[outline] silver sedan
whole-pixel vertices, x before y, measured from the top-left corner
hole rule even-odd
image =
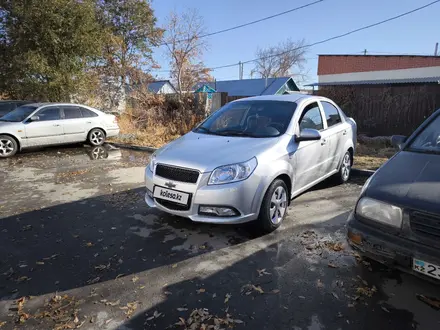
[[[269,232],[279,227],[285,217],[288,205],[294,197],[334,174],[343,183],[349,179],[356,143],[356,124],[353,119],[347,117],[335,103],[327,98],[298,94],[291,95],[254,97],[238,100],[228,104],[213,114],[191,132],[161,148],[153,154],[145,173],[146,192],[145,199],[148,205],[169,213],[189,218],[194,221],[202,222],[232,224],[256,220],[264,231]]]
[[[0,158],[10,157],[22,149],[34,147],[82,142],[88,142],[94,146],[102,145],[107,137],[115,136],[119,134],[119,128],[116,117],[87,106],[74,104],[52,103],[43,103],[41,104],[29,104],[21,106],[11,112],[0,118]]]

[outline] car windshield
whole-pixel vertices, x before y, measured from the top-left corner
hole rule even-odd
[[[417,136],[408,147],[407,150],[412,151],[431,153],[440,153],[440,114],[426,126]]]
[[[210,116],[206,121],[194,129],[194,132],[208,134],[231,136],[254,137],[274,137],[279,136],[285,133],[290,122],[297,105],[293,102],[257,100],[251,101],[242,101],[229,103]]]
[[[9,122],[20,122],[27,118],[31,113],[37,109],[37,107],[33,106],[21,106],[12,111],[0,118],[0,121]]]

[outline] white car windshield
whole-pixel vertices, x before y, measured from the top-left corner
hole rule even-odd
[[[295,102],[275,101],[268,101],[257,100],[253,101],[242,101],[229,103],[209,117],[207,120],[197,127],[194,131],[198,133],[219,135],[232,136],[259,137],[274,137],[279,136],[285,133],[297,106]]]
[[[0,121],[7,122],[21,122],[25,119],[33,112],[38,108],[35,106],[21,106],[10,112],[4,116],[0,118]]]
[[[440,114],[426,126],[418,135],[409,146],[407,149],[411,151],[415,151],[431,153],[440,153]]]

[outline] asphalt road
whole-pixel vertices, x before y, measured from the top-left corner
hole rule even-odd
[[[360,191],[362,180],[356,180],[341,186],[328,181],[295,199],[289,209],[289,215],[280,230],[262,237],[251,224],[236,226],[219,226],[195,223],[150,209],[143,202],[143,173],[149,154],[124,150],[94,150],[79,145],[68,148],[48,149],[25,153],[0,163],[0,329],[51,329],[222,329],[440,329],[440,312],[418,299],[417,294],[440,298],[440,286],[374,264],[362,263],[345,243],[345,221]]]

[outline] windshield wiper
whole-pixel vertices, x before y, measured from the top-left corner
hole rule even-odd
[[[250,137],[254,137],[256,136],[252,134],[247,132],[242,131],[230,130],[225,130],[221,131],[215,132],[220,135],[231,136],[237,136]]]
[[[420,153],[433,154],[440,154],[440,148],[439,150],[431,149],[420,149],[412,148],[408,148],[404,150],[407,151]]]
[[[216,134],[209,129],[205,127],[201,126],[197,127],[195,130],[197,133],[199,130],[203,130],[205,132],[209,134]]]

